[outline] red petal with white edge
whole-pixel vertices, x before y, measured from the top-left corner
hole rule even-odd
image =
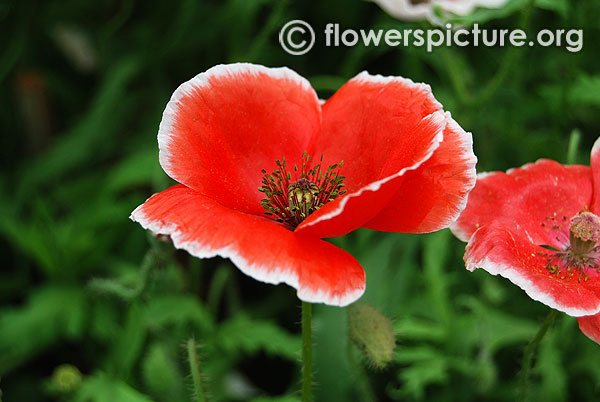
[[[456,223],[451,227],[454,234],[463,241],[467,241],[479,227],[498,221],[535,244],[546,245],[562,249],[567,239],[569,219],[583,209],[590,206],[592,197],[592,181],[590,168],[585,166],[566,166],[550,160],[540,160],[535,163],[526,165],[521,168],[511,169],[507,173],[497,172],[479,174],[474,189],[470,192],[466,209],[462,213]]]
[[[598,138],[594,144],[592,148],[591,155],[591,166],[593,178],[593,190],[594,188],[592,203],[591,207],[591,211],[597,214],[600,214],[600,138]]]
[[[588,337],[596,343],[600,344],[600,313],[595,315],[585,316],[577,318],[579,325],[580,330]]]
[[[422,233],[436,231],[447,227],[456,220],[466,206],[468,194],[475,185],[476,175],[475,165],[477,161],[472,148],[472,135],[466,132],[446,113],[447,124],[444,133],[444,138],[438,149],[434,152],[433,156],[415,170],[406,173],[404,181],[391,200],[379,214],[364,226],[373,230],[410,233]]]
[[[177,181],[214,199],[228,207],[259,215],[264,212],[260,202],[264,195],[257,190],[261,186],[262,168],[270,172],[276,168],[275,161],[284,157],[291,163],[300,163],[303,152],[313,150],[320,128],[321,121],[319,100],[308,82],[296,73],[286,68],[270,68],[249,64],[218,65],[182,84],[175,92],[165,109],[158,133],[160,163],[167,174]]]
[[[328,100],[322,105],[322,132],[318,140],[315,156],[319,157],[323,154],[325,158],[323,165],[327,166],[344,160],[343,174],[346,178],[345,183],[349,192],[353,192],[375,181],[394,174],[411,165],[410,155],[404,153],[414,152],[414,142],[423,142],[413,132],[423,118],[442,109],[441,105],[436,101],[428,85],[415,83],[410,80],[398,77],[372,76],[364,72],[346,83]]]
[[[551,273],[547,268],[549,250],[531,243],[528,239],[500,224],[496,223],[482,227],[476,231],[467,245],[465,260],[468,269],[472,271],[477,268],[482,268],[492,274],[505,277],[525,291],[531,298],[573,316],[581,316],[595,314],[600,312],[600,277],[593,272],[589,272],[589,280],[580,279],[576,273],[570,278],[562,279]]]
[[[402,184],[408,172],[417,168],[430,159],[443,139],[443,132],[446,125],[445,115],[441,112],[436,112],[422,119],[418,124],[414,126],[403,147],[387,150],[388,154],[381,156],[397,167],[403,166],[400,170],[386,177],[376,180],[357,190],[326,204],[320,209],[312,214],[296,228],[296,232],[317,237],[332,237],[341,236],[362,226],[376,215],[390,200]],[[346,162],[342,170],[342,175],[351,175],[353,171],[346,173]],[[352,161],[347,164],[352,166]]]
[[[299,299],[310,302],[342,306],[352,303],[361,296],[365,287],[365,275],[361,266],[351,255],[327,242],[316,238],[301,235],[288,230],[273,221],[227,208],[194,190],[181,185],[176,185],[152,197],[134,211],[131,218],[153,232],[170,236],[175,246],[182,249],[199,258],[211,258],[217,256],[228,258],[244,273],[258,280],[272,284],[285,283],[297,289]]]

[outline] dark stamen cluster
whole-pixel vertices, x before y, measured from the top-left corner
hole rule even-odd
[[[278,168],[269,174],[263,168],[262,172],[264,176],[259,191],[263,192],[267,198],[260,201],[265,210],[265,214],[274,217],[278,222],[285,223],[293,229],[311,214],[327,203],[346,193],[343,189],[345,176],[340,176],[339,171],[343,165],[343,161],[338,164],[331,165],[325,170],[320,169],[323,161],[322,155],[319,163],[311,167],[312,158],[305,151],[302,156],[302,165],[301,170],[294,164],[294,181],[292,181],[292,174],[287,171],[287,163],[285,159],[275,161]]]

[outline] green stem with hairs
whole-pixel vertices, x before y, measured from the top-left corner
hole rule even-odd
[[[311,326],[312,314],[312,305],[306,302],[302,302],[302,379],[302,402],[312,402],[312,330]]]
[[[193,383],[194,394],[196,402],[206,402],[207,400],[205,396],[204,391],[202,380],[202,376],[200,370],[200,364],[198,355],[196,341],[191,337],[187,342],[187,349],[188,359],[190,367],[190,371]]]
[[[520,383],[520,396],[519,400],[524,401],[528,401],[528,394],[529,380],[531,368],[531,363],[534,355],[539,345],[549,329],[552,325],[557,315],[557,310],[552,309],[549,313],[539,329],[536,335],[529,343],[526,348],[523,356]]]

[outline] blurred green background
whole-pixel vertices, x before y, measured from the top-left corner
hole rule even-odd
[[[356,0],[303,1],[245,0],[211,1],[26,1],[0,2],[0,119],[2,126],[0,193],[0,252],[4,259],[0,273],[0,400],[7,402],[50,401],[109,402],[196,401],[189,367],[200,368],[204,392],[211,401],[292,401],[298,399],[300,346],[299,303],[292,288],[262,284],[244,276],[226,260],[199,260],[154,239],[127,216],[150,195],[172,184],[159,166],[156,135],[163,108],[177,85],[216,64],[240,61],[290,67],[309,79],[322,98],[327,98],[348,79],[365,69],[374,74],[399,75],[430,84],[436,96],[466,130],[473,132],[479,171],[503,170],[545,157],[565,162],[572,132],[581,140],[572,159],[586,165],[600,126],[600,1],[539,0],[531,10],[527,0],[511,0],[500,10],[480,10],[462,20],[466,25],[478,22],[491,29],[524,27],[532,34],[541,29],[578,28],[584,30],[584,50],[575,54],[558,47],[510,48],[439,48],[428,54],[423,48],[382,47],[327,48],[319,35],[330,21],[344,28],[428,28],[428,22],[399,22],[372,3]],[[392,319],[397,345],[392,364],[375,370],[348,340],[347,310],[319,305],[314,308],[315,397],[319,401],[403,400],[410,401],[512,401],[517,397],[521,355],[549,310],[503,279],[482,272],[468,273],[462,261],[464,246],[448,230],[425,236],[380,233],[362,230],[331,241],[355,255],[367,272],[367,291],[362,299]],[[599,401],[600,347],[580,333],[575,319],[561,314],[539,348],[531,375],[530,399],[542,401]],[[278,30],[291,18],[309,21],[317,32],[316,48],[304,56],[288,56],[277,43]]]

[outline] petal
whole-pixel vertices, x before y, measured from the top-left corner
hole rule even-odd
[[[420,166],[432,156],[443,139],[443,132],[446,125],[445,115],[441,112],[436,112],[422,119],[411,131],[403,147],[394,149],[386,156],[389,163],[401,170],[373,182],[325,205],[320,209],[312,214],[296,228],[296,232],[317,237],[332,237],[341,236],[362,226],[376,215],[390,200],[402,184],[407,174]]]
[[[596,343],[600,344],[600,314],[595,314],[597,315],[592,315],[580,317],[576,317],[578,321],[580,330],[588,337]]]
[[[364,72],[348,82],[323,105],[323,128],[317,144],[315,155],[324,155],[324,167],[344,160],[343,173],[348,194],[326,205],[303,222],[295,231],[319,237],[331,237],[343,235],[361,226],[372,218],[383,208],[400,186],[407,171],[415,169],[429,158],[442,139],[445,120],[440,105],[434,98],[428,85],[415,83],[407,79],[396,77],[372,76]]]
[[[373,76],[363,72],[340,88],[322,107],[322,132],[318,140],[315,155],[319,156],[323,154],[325,158],[323,165],[327,166],[344,160],[343,174],[346,178],[345,183],[349,192],[353,192],[375,181],[394,174],[411,165],[409,152],[414,152],[415,143],[422,143],[423,139],[411,132],[421,123],[423,118],[437,111],[441,111],[441,105],[435,100],[428,85],[414,83],[406,78]]]
[[[199,258],[211,258],[217,256],[228,258],[244,273],[258,280],[272,284],[285,283],[297,289],[297,295],[303,301],[341,306],[352,303],[361,296],[365,287],[365,277],[363,269],[351,255],[323,240],[294,233],[270,220],[230,209],[188,187],[176,185],[152,197],[134,211],[131,218],[153,232],[170,236],[175,246],[182,249]]]
[[[418,20],[428,18],[431,13],[432,5],[428,3],[414,3],[410,0],[374,0],[382,9],[392,16],[401,20]]]
[[[566,239],[564,233],[568,233],[569,219],[583,209],[590,206],[592,195],[591,169],[584,166],[566,166],[550,160],[540,160],[535,163],[507,171],[479,174],[475,188],[471,191],[466,208],[452,227],[453,233],[463,241],[467,241],[478,228],[497,220],[525,238],[536,244],[562,248]]]
[[[503,6],[508,0],[464,0],[460,1],[450,0],[443,0],[438,2],[439,6],[446,11],[459,15],[466,15],[470,14],[473,10],[480,6],[488,8],[499,8]]]
[[[320,127],[320,107],[318,98],[306,80],[287,68],[270,68],[249,64],[232,64],[216,66],[184,83],[175,91],[164,112],[158,135],[160,163],[167,174],[177,181],[232,208],[259,215],[264,213],[259,201],[264,197],[258,190],[262,178],[261,169],[271,171],[276,168],[275,161],[284,157],[292,163],[299,163],[303,152],[313,150]]]
[[[593,186],[594,190],[592,203],[591,207],[591,211],[597,214],[600,214],[600,138],[598,138],[594,144],[592,148],[591,155],[591,167],[593,178]]]
[[[475,185],[476,175],[475,165],[477,161],[472,148],[472,135],[466,132],[446,113],[447,122],[443,140],[438,149],[434,152],[433,156],[415,170],[407,173],[401,186],[387,205],[380,211],[378,215],[364,226],[371,229],[382,231],[412,233],[422,233],[435,231],[447,227],[456,220],[466,206],[468,194]]]
[[[464,258],[468,269],[472,271],[477,268],[482,268],[492,274],[505,277],[525,291],[531,298],[573,316],[580,316],[600,313],[600,277],[596,274],[591,275],[588,281],[581,280],[575,275],[571,278],[562,279],[553,274],[546,268],[548,263],[547,254],[549,250],[531,243],[528,239],[498,223],[484,226],[475,232],[468,244]]]

